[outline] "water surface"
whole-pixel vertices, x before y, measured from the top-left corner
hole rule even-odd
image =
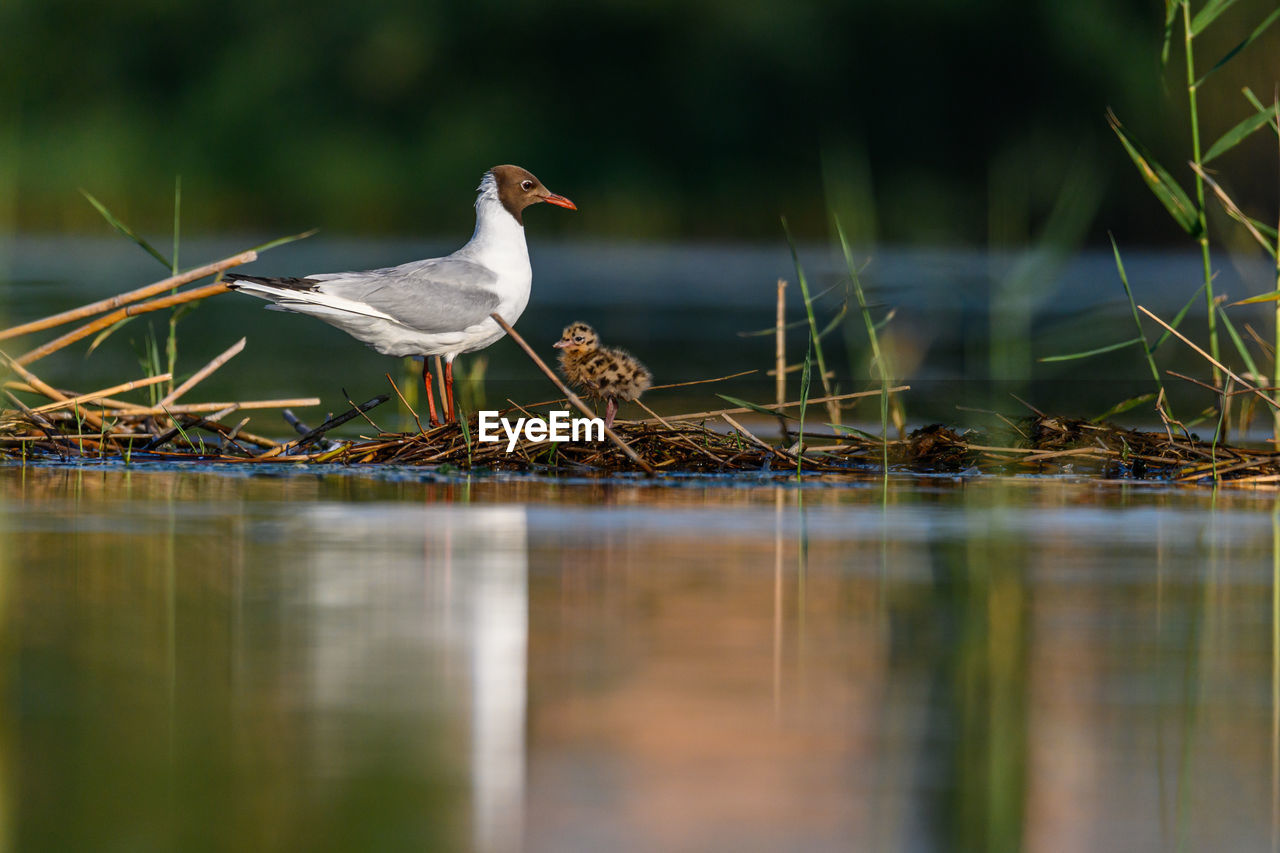
[[[9,698],[0,722],[0,825],[11,848],[39,849],[916,850],[1274,849],[1280,762],[1276,602],[1277,521],[1272,497],[1250,492],[1103,486],[1057,479],[967,480],[908,478],[836,488],[779,485],[576,483],[524,478],[477,481],[413,472],[377,478],[322,471],[197,473],[139,468],[0,468],[0,605],[6,626],[0,670]]]

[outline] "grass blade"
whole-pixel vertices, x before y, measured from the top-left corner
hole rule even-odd
[[[1265,106],[1252,91],[1250,87],[1247,86],[1242,88],[1242,92],[1251,105],[1260,112],[1265,112],[1275,108]],[[1280,126],[1272,124],[1270,128],[1280,136]]]
[[[887,478],[887,459],[888,424],[890,403],[888,389],[891,383],[891,369],[880,346],[877,326],[873,321],[865,294],[846,234],[838,217],[833,216],[833,220],[851,282],[866,329],[869,343],[872,351],[873,361],[881,381],[880,408],[881,412],[882,440],[885,444],[882,458],[884,474]],[[894,419],[900,430],[905,420],[905,414],[899,401],[895,400],[891,403],[894,409]],[[883,322],[888,322],[888,315]]]
[[[801,378],[800,393],[799,436],[797,446],[797,480],[802,476],[802,464],[804,449],[804,425],[809,396],[812,357],[814,346],[812,340],[807,348]]]
[[[181,179],[180,175],[175,177],[173,219],[173,236],[172,275],[176,276],[178,272],[180,237]],[[166,352],[168,363],[168,371],[171,377],[175,374],[178,350],[177,323],[183,312],[181,307],[171,310],[168,326],[168,335],[166,343]],[[171,394],[174,388],[174,380],[171,378],[166,393]],[[177,293],[176,287],[172,293]]]
[[[765,407],[742,399],[727,395],[717,393],[717,396],[736,406],[746,408],[761,414],[767,415],[772,418],[779,416],[781,414],[778,410],[766,408]]]
[[[1280,16],[1280,8],[1277,8],[1266,18],[1244,39],[1226,54],[1207,72],[1195,82],[1194,87],[1198,90],[1208,77],[1221,68],[1263,34]]]
[[[1277,114],[1275,105],[1250,116],[1240,122],[1215,142],[1201,160],[1204,165],[1234,147],[1258,130],[1272,122]]]
[[[313,228],[303,232],[274,239],[253,248],[252,251],[260,252],[303,239],[305,239],[319,232],[319,228]]]
[[[1210,0],[1192,19],[1190,26],[1192,36],[1197,36],[1210,24],[1225,11],[1237,1],[1235,0]]]
[[[841,327],[843,320],[847,314],[848,310],[848,304],[846,301],[837,313],[832,319],[818,334],[818,338],[822,339],[834,331]]]
[[[1173,329],[1177,329],[1185,318],[1191,307],[1198,298],[1204,289],[1204,285],[1201,285],[1188,301],[1169,323]],[[1152,355],[1157,350],[1168,340],[1172,333],[1166,330],[1150,349]]]
[[[82,188],[81,194],[93,205],[112,227],[130,239],[165,267],[172,270],[174,266],[147,241],[113,215],[109,209],[91,194]]]
[[[1171,175],[1161,166],[1152,159],[1146,149],[1130,136],[1113,112],[1108,109],[1107,120],[1137,167],[1143,179],[1156,197],[1160,200],[1173,218],[1189,235],[1199,238],[1200,227],[1196,210],[1186,193]]]
[[[818,329],[813,307],[813,300],[810,295],[807,278],[798,257],[798,253],[785,217],[781,221],[797,275],[803,298],[810,330],[810,335],[819,370],[819,375],[826,397],[834,396],[834,392],[830,386]],[[827,403],[830,421],[840,422],[840,409],[835,403]]]
[[[738,337],[750,337],[770,335],[776,334],[777,328],[775,325],[766,329],[755,331],[740,331],[736,333]],[[786,331],[808,325],[808,319],[801,319],[785,324],[782,328]]]
[[[180,216],[181,196],[182,196],[180,175],[175,177],[173,219],[173,247],[171,269],[171,275],[177,276],[179,267]]]
[[[97,335],[91,343],[86,353],[86,357],[90,354],[112,334],[134,318],[130,315],[109,326]]]
[[[1091,419],[1091,423],[1099,423],[1117,415],[1127,412],[1145,403],[1157,399],[1157,393],[1147,393],[1120,402],[1101,414]]]
[[[1170,50],[1173,27],[1176,19],[1181,0],[1165,0],[1165,24],[1163,40],[1161,52],[1161,63],[1162,67],[1167,65]]]
[[[1218,306],[1217,310],[1231,338],[1247,369],[1254,378],[1262,375],[1258,369],[1247,349],[1243,341],[1226,315],[1221,306]]]
[[[883,438],[872,433],[848,425],[834,424],[827,424],[827,426],[832,428],[837,433],[851,434],[873,442],[879,443],[883,443]]]
[[[1087,351],[1043,357],[1036,360],[1043,363],[1068,361],[1090,357],[1114,351],[1138,344],[1145,346],[1145,340],[1141,337],[1136,337],[1125,341],[1108,345]]]
[[[1268,255],[1275,255],[1276,249],[1266,237],[1252,225],[1254,220],[1243,213],[1220,185],[1206,173],[1202,167],[1192,163],[1192,168],[1201,179],[1209,185],[1229,216],[1244,225],[1251,235],[1259,244]]]
[[[1277,301],[1280,300],[1280,289],[1234,302],[1230,305],[1243,305]]]
[[[1153,356],[1155,349],[1159,346],[1160,342],[1153,346],[1149,345],[1141,321],[1119,250],[1113,235],[1109,235],[1118,272],[1127,298],[1131,308],[1132,315],[1139,338],[1143,344],[1144,354],[1154,381],[1162,393],[1164,391],[1161,377]],[[1189,308],[1192,303],[1188,301],[1172,324],[1176,327]],[[1193,296],[1193,300],[1198,297],[1199,291]]]

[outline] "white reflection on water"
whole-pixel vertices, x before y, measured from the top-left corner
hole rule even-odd
[[[477,549],[469,554],[473,573],[458,587],[466,589],[472,613],[470,628],[472,667],[472,774],[475,797],[473,809],[476,846],[481,851],[520,850],[523,830],[526,676],[528,637],[528,567],[524,509],[520,508],[499,508],[478,513],[482,529],[476,541]]]
[[[318,707],[366,706],[415,708],[440,702],[430,695],[444,683],[453,694],[446,701],[453,712],[469,721],[473,845],[480,851],[518,850],[523,833],[528,585],[526,510],[518,506],[434,507],[320,504],[308,507],[288,525],[294,542],[307,542],[305,595],[313,612],[309,668],[313,700]],[[424,642],[430,656],[442,656],[443,679],[412,669]]]

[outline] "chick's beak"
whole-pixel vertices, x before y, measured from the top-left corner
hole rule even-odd
[[[552,345],[555,348],[565,348],[569,346],[569,341],[561,340]]]
[[[553,193],[549,193],[541,199],[548,203],[571,210],[577,210],[576,205],[569,199],[563,196]]]

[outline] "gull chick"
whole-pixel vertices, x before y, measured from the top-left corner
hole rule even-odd
[[[575,322],[564,329],[561,339],[552,346],[561,349],[559,357],[561,371],[570,384],[583,390],[588,397],[606,401],[605,426],[611,428],[618,408],[618,401],[635,401],[651,386],[652,377],[648,369],[635,358],[621,349],[602,347],[593,328],[584,323]]]
[[[428,357],[442,355],[445,360],[445,419],[454,420],[452,363],[457,355],[486,348],[505,334],[489,315],[495,312],[512,325],[520,317],[529,301],[532,273],[524,232],[523,213],[528,206],[544,202],[576,211],[573,201],[549,191],[532,173],[515,165],[500,165],[485,172],[478,188],[475,231],[467,244],[448,256],[411,262],[398,266],[359,272],[317,274],[299,278],[271,278],[229,274],[226,279],[228,287],[274,302],[268,308],[310,315],[339,328],[383,354],[391,356],[421,356],[431,425],[438,425]]]

